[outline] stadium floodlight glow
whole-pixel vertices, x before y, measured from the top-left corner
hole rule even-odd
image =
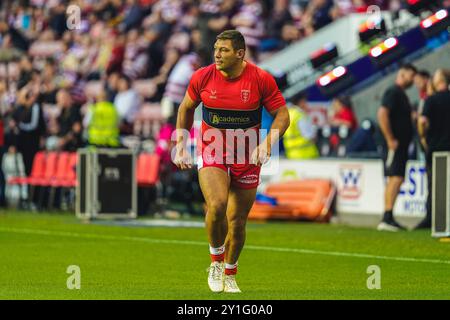
[[[364,22],[359,26],[359,32],[365,32],[368,30],[374,29],[380,26],[382,21],[382,18],[380,17],[376,17],[374,18],[370,18]]]
[[[398,41],[396,38],[392,37],[387,39],[380,44],[370,49],[370,55],[374,58],[376,58],[380,56],[393,48],[398,45]]]
[[[387,34],[386,33],[386,27],[384,19],[381,17],[371,17],[364,22],[359,25],[359,37],[361,42],[370,42],[374,37]]]
[[[328,85],[331,81],[330,77],[328,76],[324,76],[319,79],[319,84],[323,86],[324,86]]]
[[[421,27],[425,29],[429,28],[434,25],[440,22],[447,17],[448,17],[448,13],[447,10],[443,9],[440,10],[431,16],[425,19],[421,22]]]
[[[336,81],[347,73],[347,69],[346,68],[342,66],[338,66],[331,71],[322,76],[318,79],[317,83],[323,87],[324,87]]]
[[[346,70],[343,66],[340,66],[336,68],[332,71],[333,75],[337,78],[340,77],[345,74]]]
[[[316,85],[321,94],[328,98],[332,98],[343,91],[347,89],[354,84],[356,79],[350,69],[345,66],[340,65],[335,67],[330,71],[326,73],[319,77],[316,81]]]
[[[338,57],[338,52],[336,44],[332,43],[327,43],[321,48],[310,55],[310,61],[312,66],[316,69],[330,62],[337,57]]]
[[[420,25],[422,33],[428,38],[435,36],[445,31],[450,24],[450,17],[446,9],[441,9],[436,12],[432,15],[421,21]]]
[[[399,59],[406,51],[397,38],[393,37],[390,37],[370,49],[368,54],[371,61],[377,68],[382,68],[386,66]]]

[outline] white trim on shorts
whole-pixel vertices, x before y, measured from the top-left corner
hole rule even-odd
[[[198,171],[202,168],[204,167],[204,163],[203,160],[202,155],[199,155],[197,158],[197,169]],[[230,176],[230,167],[227,167],[227,175]]]

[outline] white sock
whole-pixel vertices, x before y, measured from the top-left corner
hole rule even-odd
[[[210,254],[215,255],[220,255],[224,253],[225,251],[225,245],[223,245],[217,248],[215,248],[210,245],[209,247],[210,249]]]
[[[225,263],[225,268],[228,269],[233,269],[237,268],[238,264],[238,262],[234,263],[236,264],[231,264]]]

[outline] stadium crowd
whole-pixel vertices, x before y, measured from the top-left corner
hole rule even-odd
[[[169,162],[167,155],[169,134],[174,128],[174,114],[185,93],[190,77],[196,69],[212,62],[214,37],[223,30],[235,28],[245,36],[247,47],[247,59],[257,63],[289,45],[305,38],[334,20],[353,12],[365,12],[370,5],[377,5],[382,9],[397,10],[405,3],[401,1],[373,0],[173,0],[24,0],[20,1],[2,1],[0,5],[0,135],[1,155],[20,155],[25,176],[30,174],[34,155],[40,150],[73,151],[88,144],[115,146],[134,146],[135,141],[144,150],[147,145],[161,155],[162,161]],[[339,97],[334,100],[329,122],[334,127],[344,127],[354,133],[358,124],[348,97]],[[118,140],[110,141],[89,141],[90,129],[95,115],[92,110],[94,105],[110,116],[109,121],[118,125],[110,133]],[[329,134],[332,147],[338,146],[338,132]],[[1,191],[0,202],[4,205],[4,197]],[[8,162],[4,161],[3,170],[7,170]],[[293,102],[304,100],[300,95]],[[310,130],[312,140],[316,133]]]
[[[98,1],[31,0],[27,1],[2,1],[0,7],[0,109],[1,119],[0,142],[3,153],[19,153],[23,159],[25,174],[30,174],[34,155],[39,149],[73,151],[89,142],[89,125],[93,118],[89,107],[95,102],[110,102],[101,106],[115,108],[119,124],[117,128],[123,143],[129,137],[157,139],[159,126],[151,127],[151,123],[167,121],[180,103],[192,74],[196,69],[211,62],[213,43],[217,34],[226,29],[235,28],[242,32],[248,45],[248,60],[258,62],[293,42],[298,41],[345,14],[364,11],[371,3],[386,8],[393,3],[386,1],[277,0],[273,1],[201,0],[104,0]],[[121,142],[109,142],[105,144],[117,145]]]

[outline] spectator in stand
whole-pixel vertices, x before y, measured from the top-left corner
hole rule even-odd
[[[155,152],[160,158],[160,180],[162,184],[162,194],[163,198],[167,198],[168,195],[167,192],[170,182],[171,175],[177,169],[175,165],[172,161],[171,155],[171,151],[174,144],[172,140],[172,135],[176,128],[176,113],[170,116],[165,124],[161,128],[158,135],[156,142],[156,148]]]
[[[275,0],[273,9],[270,12],[270,17],[267,22],[266,27],[267,39],[262,42],[263,46],[268,47],[263,49],[268,50],[279,49],[284,47],[290,43],[299,39],[300,37],[300,29],[296,26],[290,11],[289,4],[289,0]]]
[[[158,75],[161,67],[164,63],[164,59],[168,53],[165,50],[165,46],[171,34],[173,27],[177,20],[181,18],[182,14],[181,7],[180,8],[181,3],[168,0],[157,2],[152,8],[152,14],[148,17],[144,19],[143,26],[146,30],[144,36],[146,40],[149,44],[147,48],[148,62],[148,70],[146,76],[152,78]]]
[[[128,0],[126,1],[129,6],[126,10],[125,13],[121,28],[123,31],[128,32],[133,29],[139,27],[146,13],[146,11],[143,6],[142,7],[138,0]]]
[[[290,124],[283,137],[283,141],[285,149],[286,157],[289,159],[310,159],[317,158],[319,154],[317,147],[315,144],[315,138],[316,132],[308,113],[307,99],[305,93],[300,93],[292,99],[293,104],[289,109]]]
[[[25,177],[25,169],[22,155],[18,153],[15,144],[9,144],[12,142],[10,140],[5,146],[5,150],[8,150],[4,153],[0,163],[1,165],[0,172],[3,172],[4,176],[3,175],[4,181],[3,182],[7,181],[12,177]],[[11,205],[11,202],[19,202],[19,207],[25,209],[26,209],[27,189],[27,185],[8,185],[3,190],[1,206]]]
[[[412,120],[413,118],[414,130],[413,144],[414,148],[413,150],[417,155],[420,160],[421,159],[425,151],[418,135],[418,129],[417,125],[419,116],[422,114],[425,101],[428,95],[428,90],[430,83],[430,75],[428,71],[424,70],[419,70],[414,79],[414,83],[419,95],[419,100],[413,105]]]
[[[385,140],[384,154],[383,156],[385,164],[385,175],[387,178],[387,184],[385,190],[385,211],[382,220],[377,228],[378,230],[391,231],[397,231],[406,229],[396,222],[393,216],[393,208],[402,184],[404,180],[406,165],[408,158],[408,149],[413,136],[412,109],[405,90],[412,86],[417,69],[412,65],[406,64],[401,67],[398,72],[395,80],[395,84],[387,89],[383,96],[381,106],[378,111],[378,121]]]
[[[132,88],[134,79],[148,79],[153,93],[145,94],[148,101],[161,104],[164,118],[173,113],[181,100],[183,89],[193,71],[202,65],[211,63],[216,35],[226,29],[236,28],[245,34],[249,47],[247,59],[259,61],[266,57],[259,52],[269,50],[275,52],[310,35],[316,30],[349,13],[365,11],[368,5],[375,4],[384,9],[389,1],[381,0],[334,0],[335,7],[332,0],[269,0],[265,1],[249,0],[118,0],[29,0],[25,1],[0,1],[0,48],[11,48],[26,52],[19,61],[19,77],[10,82],[8,90],[4,89],[5,83],[0,80],[0,106],[6,138],[22,152],[28,173],[31,167],[33,153],[43,145],[44,136],[53,135],[59,137],[62,149],[71,150],[79,146],[79,106],[83,105],[82,110],[88,110],[80,130],[87,130],[90,143],[96,145],[119,146],[117,130],[119,126],[113,101],[120,115],[122,135],[131,133],[131,124],[141,101]],[[87,82],[92,80],[106,83],[106,94],[93,107],[86,104],[85,90]],[[80,29],[67,31],[66,12],[67,4],[77,4],[81,9]],[[44,118],[55,109],[50,106],[56,104],[62,111],[58,118],[53,117],[58,126],[45,125]],[[266,34],[272,42],[261,42]],[[89,88],[96,88],[97,83],[89,83]],[[47,51],[42,56],[34,51]],[[52,52],[58,45],[63,49]],[[123,73],[128,79],[121,79]],[[108,129],[101,129],[105,123]]]
[[[106,93],[103,88],[97,95],[97,103],[90,105],[83,122],[84,127],[87,128],[88,138],[88,144],[94,146],[112,148],[116,148],[120,146],[119,135],[119,122],[120,120],[116,109],[114,105],[106,100]]]
[[[7,90],[7,84],[6,80],[0,80],[0,116],[2,119],[5,135],[8,131],[7,126],[14,110],[14,105],[13,107],[15,96],[15,91],[14,93],[10,86],[8,89],[10,90]]]
[[[46,103],[55,104],[56,102],[56,95],[58,88],[62,81],[60,76],[57,75],[57,65],[56,61],[52,58],[47,58],[42,72],[42,80],[40,80],[40,89],[42,102]]]
[[[21,89],[24,86],[31,80],[32,76],[33,66],[30,58],[26,55],[25,55],[23,56],[22,56],[19,62],[19,78],[17,82],[17,89]]]
[[[31,172],[32,164],[35,154],[42,148],[45,134],[46,134],[46,127],[41,106],[38,99],[39,97],[39,86],[34,84],[28,84],[20,90],[18,97],[18,104],[13,115],[12,126],[18,130],[18,140],[17,149],[23,156],[25,171],[28,176]]]
[[[147,67],[148,58],[145,52],[145,39],[140,38],[138,29],[133,29],[128,32],[127,37],[127,42],[125,48],[124,60],[122,65],[124,74],[131,79],[137,79],[144,76],[146,67]]]
[[[332,17],[331,19],[330,13],[333,3],[331,0],[314,0],[310,1],[304,15],[307,24],[315,30],[317,30],[332,22]]]
[[[171,72],[168,78],[162,103],[163,110],[163,114],[166,118],[177,112],[179,105],[183,99],[191,77],[195,70],[202,66],[206,59],[204,50],[200,49],[198,53],[192,52],[181,57]]]
[[[163,65],[159,68],[159,72],[156,76],[152,78],[153,83],[157,86],[157,91],[155,95],[154,95],[152,99],[158,101],[162,99],[167,81],[170,73],[173,68],[178,61],[180,57],[180,51],[174,48],[169,48],[166,52],[166,59]]]
[[[433,76],[432,84],[434,88],[435,93],[426,99],[424,106],[423,113],[419,116],[418,127],[419,134],[426,153],[426,165],[428,185],[428,193],[426,209],[426,216],[416,227],[416,229],[428,229],[431,227],[432,207],[432,162],[433,152],[444,151],[450,151],[450,93],[449,89],[450,81],[450,70],[438,69]]]
[[[231,20],[238,10],[237,4],[237,0],[224,0],[219,5],[219,10],[217,14],[213,14],[212,18],[208,22],[208,26],[210,30],[217,34],[225,30],[231,26]]]
[[[334,5],[330,13],[332,17],[334,20],[340,17],[342,17],[348,14],[355,12],[355,1],[349,0],[334,0]]]
[[[428,71],[424,70],[419,70],[421,71],[418,71],[414,79],[414,83],[419,94],[419,99],[420,99],[418,103],[417,110],[416,110],[419,115],[422,114],[423,107],[425,100],[428,96],[427,92],[428,88],[428,84],[430,80],[430,74]]]
[[[203,11],[204,16],[206,20],[203,29],[204,27],[202,38],[206,39],[203,44],[204,45],[204,49],[208,51],[209,57],[213,56],[212,46],[215,41],[215,37],[223,31],[232,27],[231,22],[233,16],[237,13],[238,9],[238,4],[236,0],[225,0],[223,1],[209,1],[200,7],[200,11],[204,10]],[[209,64],[210,60],[208,58],[206,64]]]
[[[3,115],[0,113],[0,163],[2,163],[3,156],[5,148],[5,141]],[[0,168],[0,207],[4,207],[5,205],[5,186],[6,180],[4,175],[3,168]]]
[[[0,21],[0,34],[2,37],[2,48],[15,48],[22,51],[27,52],[30,45],[30,41],[23,35],[21,31],[17,30],[14,26],[9,26],[5,21]]]
[[[111,43],[111,38],[114,37],[114,33],[112,29],[104,26],[100,23],[97,23],[93,28],[100,26],[101,28],[105,28],[105,30],[99,30],[100,34],[94,36],[94,38],[98,43],[98,50],[96,54],[90,69],[89,68],[88,80],[99,80],[103,74],[105,74],[112,56],[112,51],[114,43]]]
[[[113,31],[112,34],[113,38],[112,43],[111,53],[106,69],[106,73],[117,72],[122,72],[122,65],[124,60],[125,50],[125,36],[116,32],[118,31]]]
[[[106,81],[105,86],[106,97],[107,101],[112,102],[114,102],[114,100],[118,92],[118,84],[121,76],[119,72],[114,72],[110,74],[109,74]]]
[[[120,134],[128,134],[132,133],[133,129],[132,127],[133,123],[142,103],[141,98],[135,89],[131,85],[131,80],[125,76],[121,76],[118,82],[118,92],[114,100],[114,104],[118,114],[120,121]]]
[[[357,128],[355,132],[351,135],[350,139],[347,144],[346,149],[346,155],[348,156],[362,158],[360,157],[366,158],[373,155],[375,157],[379,158],[377,145],[376,144],[374,134],[375,136],[375,125],[370,119],[366,119],[361,122],[361,126]]]
[[[53,31],[57,37],[61,37],[66,30],[67,29],[66,18],[66,6],[64,2],[60,1],[61,2],[58,2],[56,6],[49,11],[51,11],[49,23],[49,26]]]
[[[281,48],[285,47],[301,39],[302,35],[301,30],[295,25],[294,21],[289,21],[284,24],[282,29],[281,32]]]
[[[209,24],[210,20],[215,19],[220,13],[220,1],[214,0],[200,0],[199,9],[199,14],[197,24],[200,37],[203,43],[203,47],[208,51],[208,56],[209,58],[206,64],[212,63],[213,55],[213,44],[215,41],[216,34],[216,30],[212,30]],[[212,25],[216,27],[214,22]]]
[[[57,105],[60,109],[60,113],[57,119],[58,131],[57,135],[58,137],[58,149],[65,151],[75,151],[82,146],[81,135],[82,130],[81,117],[79,110],[73,103],[70,93],[64,89],[60,89],[57,94]]]
[[[259,47],[261,38],[264,36],[264,24],[262,15],[263,13],[263,8],[260,1],[254,0],[244,0],[242,5],[236,15],[234,15],[231,21],[232,26],[236,28],[245,38],[246,43],[247,47],[247,59],[252,60],[258,63],[258,47]]]
[[[334,127],[346,126],[350,131],[354,131],[357,126],[357,122],[356,117],[353,111],[352,104],[350,97],[344,96],[333,99],[332,106],[332,115],[330,119],[330,125]]]

